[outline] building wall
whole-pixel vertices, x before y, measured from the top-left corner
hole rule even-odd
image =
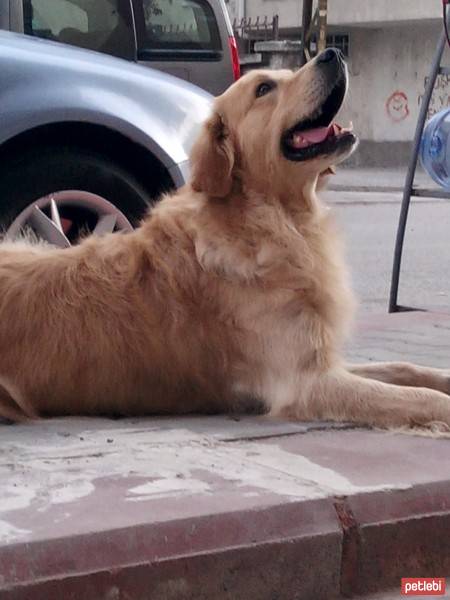
[[[379,26],[383,24],[405,21],[420,21],[440,18],[442,9],[441,0],[330,0],[328,20],[332,25],[350,25]],[[275,14],[279,14],[280,22],[280,27],[294,27],[301,24],[302,0],[228,0],[229,11],[232,18],[236,16],[259,17],[266,16],[270,18]]]
[[[437,21],[430,23],[388,26],[381,29],[357,28],[349,30],[350,42],[349,70],[350,78],[350,87],[346,105],[339,118],[339,122],[353,121],[354,128],[361,141],[359,151],[351,158],[355,164],[379,166],[388,165],[406,165],[409,158],[421,101],[437,41],[441,33],[441,24]],[[444,108],[450,107],[450,76],[439,75],[428,113],[429,117]],[[444,58],[444,64],[450,64],[448,52]]]
[[[242,19],[245,15],[244,14],[244,4],[243,0],[225,0],[225,4],[232,23],[235,19],[238,20]]]
[[[279,22],[281,27],[294,27],[297,23],[300,28],[302,20],[302,1],[290,0],[246,0],[246,15],[252,17],[262,17],[266,16],[270,19],[275,14],[279,15]]]
[[[413,137],[420,103],[440,30],[440,24],[417,25],[387,27],[383,29],[355,29],[350,32],[350,54],[349,59],[350,87],[346,110],[344,116],[353,120],[356,129],[361,138],[376,142],[393,141],[410,141]],[[436,112],[450,104],[448,77],[440,76],[439,88],[434,95],[430,113]]]
[[[440,0],[330,0],[328,4],[329,20],[330,24],[339,25],[344,24],[378,26],[382,24],[420,21],[434,19],[440,19],[442,14],[442,4]],[[269,4],[272,0],[265,0],[264,4]],[[294,0],[287,0],[288,4]]]
[[[349,34],[349,58],[350,88],[345,108],[338,119],[344,125],[351,119],[358,135],[362,141],[360,150],[353,160],[362,163],[372,162],[378,164],[403,164],[407,162],[414,133],[421,99],[429,72],[436,45],[441,32],[440,2],[428,0],[340,0],[329,0],[330,12],[333,22],[350,18],[366,23],[362,25],[353,24],[330,27],[330,33],[336,31]],[[282,22],[301,22],[301,2],[289,0],[247,0],[247,14],[267,16],[278,13]],[[429,110],[429,116],[450,105],[450,76],[440,75]],[[407,19],[380,25],[383,20],[404,15]],[[445,64],[450,65],[450,56],[446,56]],[[349,10],[338,9],[345,5]],[[230,0],[238,3],[244,0]]]

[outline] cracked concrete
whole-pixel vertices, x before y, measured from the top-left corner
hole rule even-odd
[[[110,420],[86,418],[58,419],[25,425],[0,427],[0,599],[49,600],[82,596],[87,600],[114,598],[165,600],[180,598],[200,600],[297,599],[331,600],[345,593],[375,592],[398,584],[402,575],[442,575],[450,573],[450,540],[441,533],[450,529],[450,440],[438,440],[373,431],[350,424],[282,422],[263,417],[226,417],[222,416]],[[348,353],[353,360],[413,359],[422,356],[424,363],[448,366],[450,313],[409,313],[364,317]],[[353,516],[349,528],[345,515]]]

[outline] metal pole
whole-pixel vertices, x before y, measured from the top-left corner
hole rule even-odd
[[[319,14],[318,23],[319,21],[319,33],[318,48],[318,52],[321,52],[326,49],[327,44],[326,41],[327,17],[327,0],[319,0],[318,4]]]
[[[279,37],[279,15],[274,15],[272,24],[273,28],[273,39],[276,41],[278,41]]]
[[[307,62],[309,53],[309,46],[308,31],[309,33],[312,18],[313,0],[303,0],[302,24],[301,37],[302,44],[301,51],[301,65],[303,65]]]
[[[445,32],[443,32],[437,46],[433,61],[429,78],[424,93],[421,104],[413,143],[413,147],[406,176],[398,227],[395,248],[390,292],[389,307],[389,312],[397,312],[401,310],[398,304],[398,293],[401,264],[405,233],[417,162],[420,148],[420,144],[429,106],[435,83],[440,68],[441,60],[446,40]]]

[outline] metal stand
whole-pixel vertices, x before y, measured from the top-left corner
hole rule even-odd
[[[435,83],[439,74],[450,74],[450,68],[440,66],[446,42],[445,32],[443,32],[439,40],[434,57],[428,82],[426,86],[420,109],[414,137],[412,153],[410,159],[405,182],[396,240],[391,283],[389,306],[389,312],[395,312],[415,310],[414,308],[398,305],[398,294],[402,255],[406,227],[411,198],[412,196],[421,197],[450,198],[450,193],[438,190],[420,189],[414,187],[414,181],[422,136]]]

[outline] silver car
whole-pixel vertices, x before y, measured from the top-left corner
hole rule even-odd
[[[239,59],[231,25],[223,0],[0,0],[0,28],[77,46],[109,54],[165,71],[196,84],[216,95],[224,91],[239,75]]]
[[[165,190],[185,184],[189,170],[188,155],[201,123],[209,113],[212,97],[201,89],[164,73],[145,68],[102,54],[7,32],[0,32],[0,226],[12,235],[25,226],[30,226],[39,233],[49,225],[48,240],[61,245],[72,243],[86,230],[99,233],[129,228],[138,222],[149,205]]]

